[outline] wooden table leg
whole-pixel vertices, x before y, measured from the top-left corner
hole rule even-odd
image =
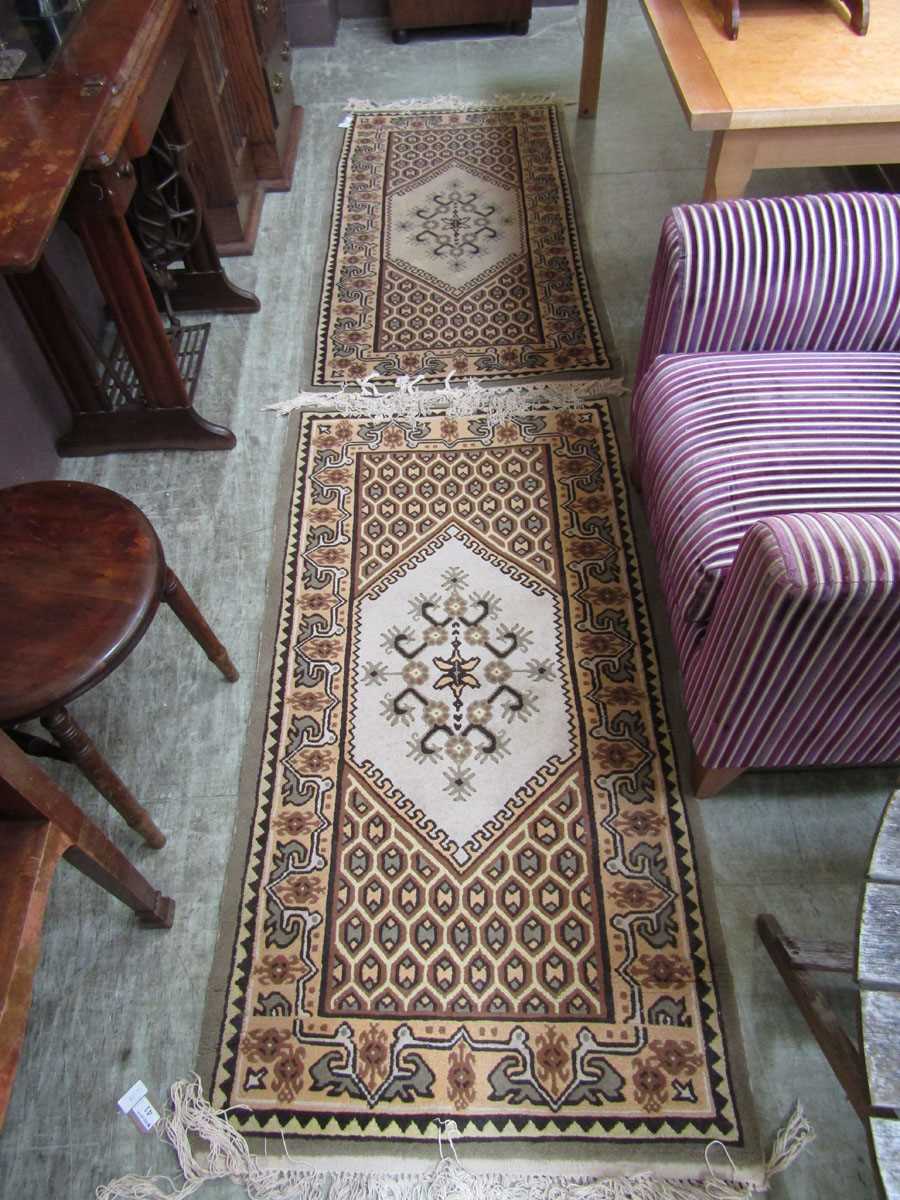
[[[743,195],[755,166],[759,138],[754,130],[717,130],[713,134],[708,163],[706,182],[703,197],[704,201],[737,198]]]
[[[865,1122],[870,1110],[868,1091],[862,1057],[824,996],[809,983],[808,972],[822,968],[805,953],[802,943],[790,943],[776,918],[768,913],[757,916],[757,932],[858,1116]],[[824,970],[834,970],[833,953],[827,956]],[[798,959],[805,963],[802,969],[795,964]]]
[[[81,445],[70,436],[65,446],[66,453],[101,453],[108,450],[177,448],[192,449],[232,449],[236,437],[228,429],[205,421],[193,407],[124,215],[134,189],[133,167],[126,161],[100,171],[81,173],[67,205],[67,215],[78,233],[143,392],[143,408],[125,408],[101,414],[87,414],[73,434],[81,433]]]
[[[167,840],[145,810],[100,753],[92,741],[74,720],[65,708],[60,707],[41,717],[41,722],[66,752],[71,761],[122,816],[128,825],[137,831],[152,848],[161,848]]]
[[[607,17],[608,0],[587,0],[585,28],[579,92],[579,117],[594,117],[597,111]]]
[[[217,638],[174,572],[168,567],[162,597],[182,623],[202,648],[211,662],[217,667],[228,681],[233,682],[238,680],[239,674],[231,661],[226,649]]]
[[[173,922],[175,902],[154,888],[94,823],[85,820],[78,843],[72,846],[63,854],[67,861],[109,893],[121,901],[135,913],[143,926],[155,928],[170,928]]]
[[[76,420],[81,413],[99,413],[108,409],[108,401],[102,389],[95,361],[74,322],[71,303],[67,298],[58,279],[43,256],[31,272],[5,275],[11,291],[50,367]]]

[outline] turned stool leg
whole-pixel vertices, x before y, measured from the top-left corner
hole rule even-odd
[[[223,645],[218,640],[176,575],[171,569],[167,568],[162,598],[172,609],[181,622],[202,648],[211,662],[217,667],[228,681],[233,682],[238,681],[239,675]]]
[[[71,761],[122,816],[129,826],[136,830],[152,848],[161,848],[167,839],[152,821],[149,815],[105,760],[91,740],[73,719],[65,708],[61,707],[42,717],[41,722],[63,749]]]

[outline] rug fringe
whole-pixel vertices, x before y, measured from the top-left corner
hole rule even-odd
[[[337,412],[344,416],[380,420],[427,417],[436,413],[458,417],[485,416],[492,427],[515,417],[526,416],[537,410],[567,410],[602,396],[620,396],[628,393],[622,379],[554,382],[539,381],[486,388],[473,379],[458,385],[452,385],[452,371],[445,379],[442,387],[428,389],[420,386],[423,377],[400,376],[381,391],[371,375],[354,385],[331,392],[302,392],[290,400],[268,405],[265,409],[285,415],[298,409]]]
[[[762,1182],[738,1180],[726,1149],[732,1178],[717,1175],[710,1161],[710,1151],[721,1143],[712,1142],[706,1152],[707,1177],[694,1180],[670,1180],[643,1173],[634,1176],[586,1180],[537,1175],[476,1174],[461,1166],[448,1131],[453,1122],[444,1122],[438,1142],[441,1158],[431,1170],[418,1174],[387,1175],[323,1170],[288,1155],[288,1166],[273,1167],[251,1153],[246,1139],[226,1121],[227,1109],[215,1110],[204,1098],[199,1076],[175,1082],[170,1091],[170,1113],[158,1127],[159,1136],[174,1147],[182,1174],[181,1184],[166,1176],[125,1176],[96,1188],[96,1200],[185,1200],[209,1180],[230,1178],[252,1200],[741,1200],[768,1189],[769,1181],[793,1162],[815,1136],[799,1104],[777,1137]],[[190,1135],[198,1136],[209,1144],[206,1166],[197,1161],[190,1146]],[[441,1140],[447,1140],[451,1153],[445,1156]]]
[[[553,103],[567,103],[553,91],[542,93],[494,93],[483,98],[473,99],[450,94],[428,98],[406,98],[392,101],[380,102],[369,99],[353,97],[348,98],[343,109],[349,112],[386,112],[404,110],[424,111],[439,110],[465,111],[479,109],[517,107]]]

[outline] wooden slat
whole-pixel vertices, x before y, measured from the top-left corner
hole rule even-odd
[[[900,1200],[900,1121],[883,1118],[873,1118],[869,1122],[876,1160],[880,1172],[886,1200]]]
[[[832,942],[824,939],[795,939],[785,935],[783,939],[783,945],[793,967],[797,969],[848,974],[853,974],[855,963],[854,954],[850,945]]]
[[[900,993],[864,990],[861,994],[863,1044],[866,1062],[871,1103],[875,1108],[900,1108]]]
[[[900,884],[900,790],[894,792],[884,812],[875,840],[868,875],[870,879]]]
[[[894,884],[874,882],[866,885],[861,914],[857,967],[857,979],[861,987],[900,991],[900,969],[898,965],[898,948],[900,944],[900,887]]]

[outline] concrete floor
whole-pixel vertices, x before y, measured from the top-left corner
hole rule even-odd
[[[349,95],[382,99],[453,93],[476,99],[499,91],[551,90],[575,100],[584,12],[568,7],[537,9],[528,38],[439,39],[394,48],[382,22],[343,22],[336,49],[297,51],[293,78],[306,119],[294,190],[267,200],[256,254],[229,264],[235,282],[258,293],[264,308],[256,317],[217,317],[197,404],[202,413],[235,429],[239,445],[232,453],[138,455],[66,461],[63,474],[111,486],[137,501],[154,521],[172,563],[228,646],[243,675],[237,686],[224,683],[168,612],[162,612],[135,653],[113,677],[72,708],[170,836],[164,851],[148,852],[70,768],[57,767],[78,801],[179,906],[171,932],[140,931],[122,907],[64,864],[54,882],[25,1050],[0,1147],[0,1195],[21,1200],[91,1197],[97,1184],[126,1172],[171,1172],[174,1160],[153,1138],[143,1138],[115,1109],[115,1100],[140,1076],[160,1099],[169,1083],[192,1070],[217,927],[222,871],[231,839],[240,764],[256,668],[277,474],[288,422],[262,411],[263,404],[292,395],[311,370],[310,342],[318,297],[342,100]],[[692,816],[703,824],[712,853],[712,892],[721,912],[761,1128],[767,1143],[799,1097],[818,1131],[819,1141],[771,1190],[776,1200],[849,1200],[875,1195],[864,1133],[752,931],[756,912],[773,911],[793,932],[839,939],[852,937],[859,889],[875,824],[897,773],[885,770],[750,774]],[[567,109],[588,246],[597,264],[618,347],[633,365],[659,226],[670,205],[700,198],[708,140],[689,131],[635,0],[611,0],[600,114],[594,122],[575,122],[574,104]],[[824,190],[842,185],[840,172],[760,172],[751,183],[755,195]],[[688,763],[674,672],[665,670],[680,763]],[[663,662],[671,664],[665,621],[656,611]],[[642,551],[652,594],[655,567],[645,541]],[[210,1200],[238,1194],[228,1185],[205,1190]]]

